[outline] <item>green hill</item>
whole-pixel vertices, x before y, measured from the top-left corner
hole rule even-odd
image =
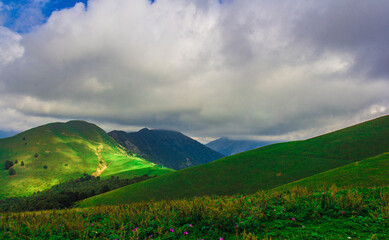
[[[123,147],[118,144],[106,133],[100,128],[93,124],[81,121],[71,121],[66,123],[53,123],[31,129],[9,138],[0,139],[0,198],[15,196],[30,195],[35,192],[47,189],[61,182],[80,177],[84,173],[92,174],[96,176],[107,177],[113,175],[117,175],[129,177],[140,176],[146,174],[155,175],[159,175],[172,171],[166,168],[161,168],[141,158],[128,155]],[[12,170],[5,170],[5,165],[7,161],[13,163]],[[10,175],[10,171],[14,171],[16,175]]]
[[[250,194],[262,189],[270,189],[326,171],[384,153],[389,151],[389,116],[385,116],[373,120],[307,140],[275,144],[231,156],[203,165],[182,170],[162,176],[156,179],[152,179],[84,200],[79,204],[83,206],[126,203],[140,201],[170,199],[174,199],[204,195],[228,195],[242,193]]]
[[[385,153],[380,155],[357,162],[356,162],[309,177],[290,183],[281,186],[274,189],[275,190],[289,190],[295,187],[306,187],[309,189],[318,189],[327,190],[334,184],[338,187],[344,188],[367,187],[376,187],[389,185],[389,153]]]

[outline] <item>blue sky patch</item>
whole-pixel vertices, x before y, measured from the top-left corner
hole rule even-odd
[[[52,13],[53,11],[57,11],[66,8],[72,8],[76,3],[81,2],[87,5],[87,0],[49,0],[45,1],[23,0],[2,0],[0,3],[0,15],[1,25],[2,25],[14,31],[21,33],[29,32],[33,27],[41,24],[45,23],[48,18]]]

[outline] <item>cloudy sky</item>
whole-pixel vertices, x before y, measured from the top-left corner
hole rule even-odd
[[[80,1],[70,0],[2,0],[0,7],[0,132],[21,131],[49,122],[82,119],[96,123],[108,131],[114,129],[133,131],[142,127],[174,129],[204,141],[221,136],[267,140],[283,140],[302,139],[389,114],[389,0],[341,0],[312,1],[306,0],[207,0],[87,0]]]

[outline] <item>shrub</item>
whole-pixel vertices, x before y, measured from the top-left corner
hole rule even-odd
[[[45,169],[49,168],[45,165],[42,167]]]
[[[5,163],[4,168],[6,170],[10,169],[14,164],[12,163],[14,162],[9,161],[8,159]]]
[[[15,164],[19,163],[18,162],[18,160],[15,160]]]
[[[16,171],[12,168],[10,168],[9,171],[9,175],[12,175],[10,176],[15,175],[16,175]]]
[[[34,156],[35,158],[39,158],[37,157],[39,156],[37,152]]]
[[[21,166],[24,166],[24,161],[21,161]]]

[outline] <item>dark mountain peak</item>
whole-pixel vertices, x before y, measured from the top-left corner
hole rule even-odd
[[[210,162],[223,157],[223,155],[211,149],[191,138],[179,132],[170,130],[154,129],[150,130],[145,128],[137,132],[127,133],[115,131],[109,133],[110,136],[123,146],[127,148],[130,153],[135,153],[154,163],[163,165],[170,168],[177,169],[181,169],[185,168]]]
[[[137,132],[139,132],[139,133],[151,131],[147,128],[143,128]]]

